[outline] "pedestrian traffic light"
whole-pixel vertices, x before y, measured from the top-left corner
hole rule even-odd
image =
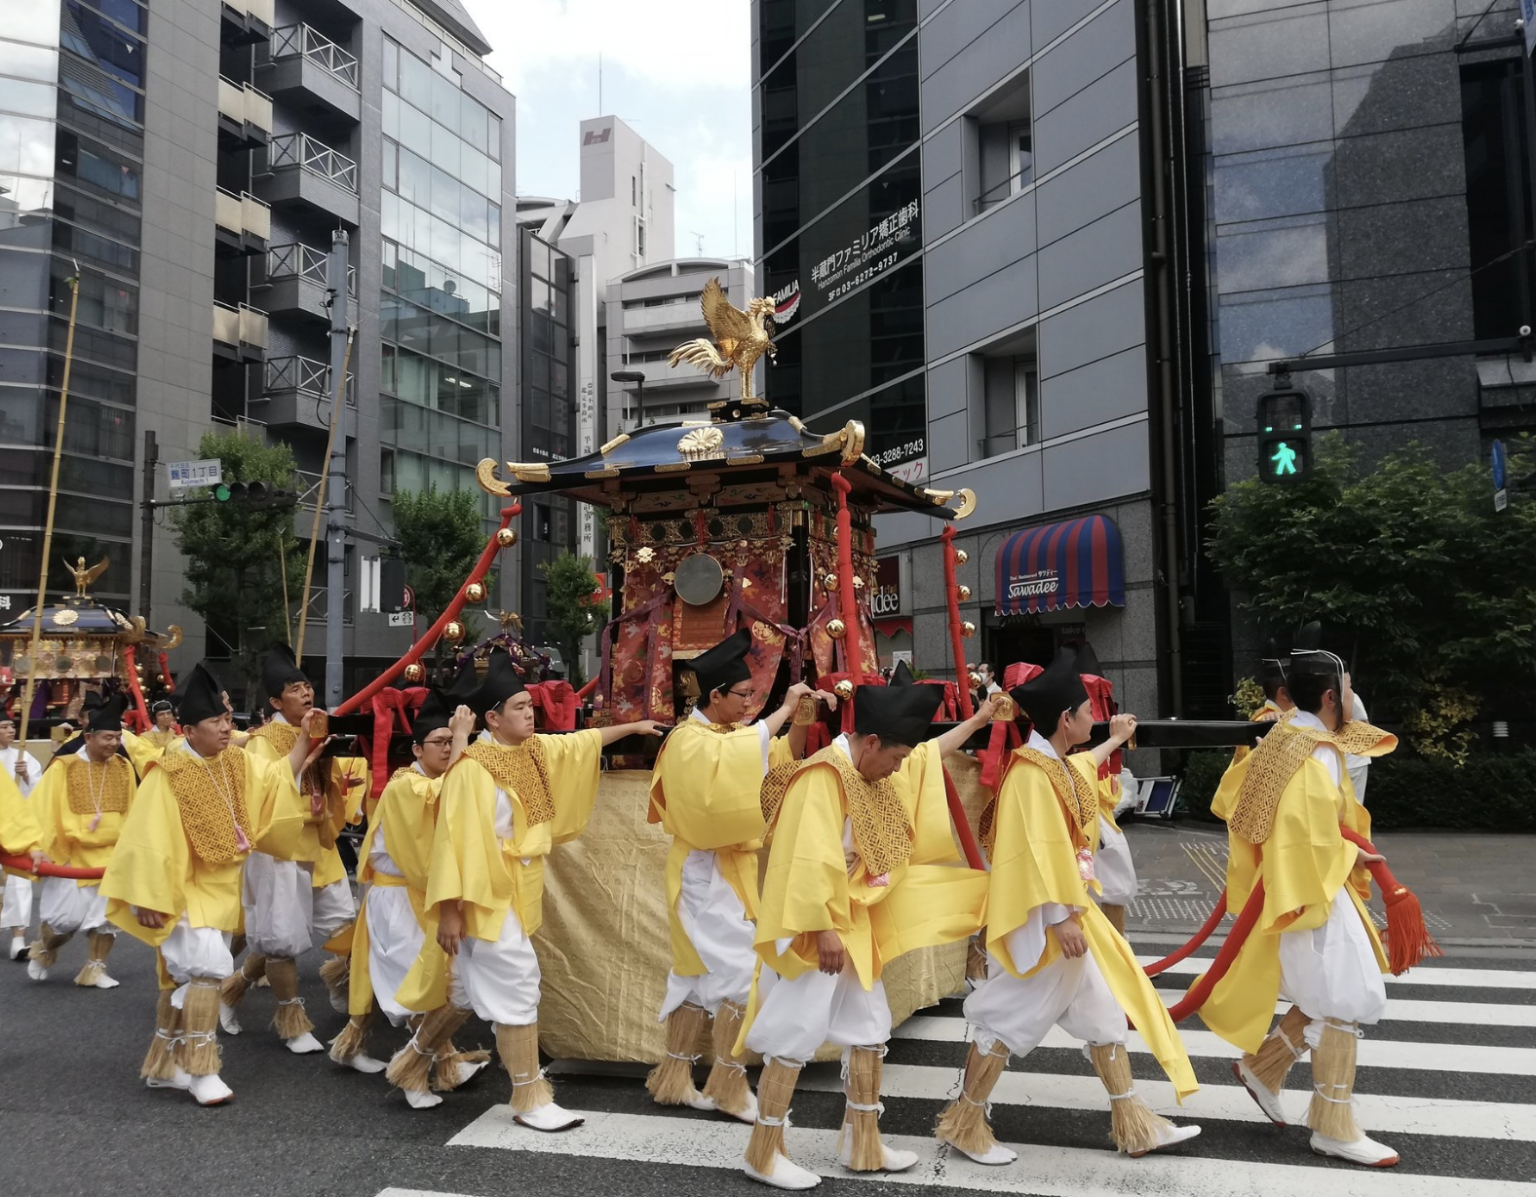
[[[1261,480],[1269,483],[1292,484],[1307,480],[1311,471],[1310,434],[1310,397],[1304,390],[1291,389],[1268,392],[1260,396],[1257,407],[1257,465]]]

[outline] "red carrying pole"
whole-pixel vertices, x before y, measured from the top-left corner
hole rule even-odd
[[[1208,939],[1227,912],[1227,898],[1224,890],[1205,922],[1190,941],[1165,958],[1145,967],[1144,971],[1148,977],[1155,977],[1188,957]]]
[[[0,867],[39,877],[57,877],[78,880],[99,880],[104,874],[104,869],[67,866],[59,865],[49,862],[34,865],[29,857],[8,855],[0,855]]]
[[[955,549],[952,542],[957,534],[953,525],[948,525],[942,534],[945,586],[949,616],[949,624],[952,656],[959,690],[959,701],[962,721],[970,719],[975,712],[971,698],[969,678],[964,669],[965,664],[956,575]]]
[[[498,538],[500,534],[521,511],[521,503],[515,500],[510,506],[501,509],[498,532],[492,535],[476,564],[453,600],[425,635],[371,683],[339,705],[332,713],[338,715],[350,714],[359,710],[388,685],[409,665],[415,663],[434,645],[449,622],[456,618],[466,604],[468,586],[484,579],[501,547]]]
[[[1208,971],[1196,981],[1184,998],[1169,1010],[1170,1018],[1176,1023],[1190,1016],[1201,1008],[1215,986],[1228,972],[1262,912],[1265,899],[1263,883],[1258,881]]]
[[[986,866],[979,850],[953,780],[947,769],[943,771],[948,809],[963,853],[969,866],[974,869],[984,870]]]

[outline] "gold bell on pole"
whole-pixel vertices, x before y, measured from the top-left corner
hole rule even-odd
[[[957,593],[959,600],[963,602],[969,600],[972,592],[969,586],[964,584],[957,585]]]
[[[498,529],[496,536],[497,545],[503,548],[514,546],[518,538],[516,532],[509,528]]]
[[[466,634],[465,624],[458,620],[452,620],[445,627],[442,634],[446,641],[453,644],[457,644],[463,640]]]
[[[970,559],[967,551],[963,549],[956,549],[954,555],[954,560],[957,565],[963,565]]]
[[[833,618],[826,623],[826,630],[829,637],[834,640],[841,640],[846,634],[846,626],[843,620],[837,618]]]
[[[963,621],[960,628],[962,637],[967,638],[971,638],[975,636],[977,630],[975,624],[970,621]]]
[[[845,678],[834,685],[834,694],[841,700],[846,701],[850,700],[853,696],[855,688],[852,681]]]
[[[413,685],[421,684],[425,676],[425,672],[424,667],[419,663],[413,662],[405,667],[404,672],[404,679],[409,683]]]
[[[486,594],[484,585],[479,582],[470,582],[465,589],[465,595],[467,602],[473,605],[479,605],[484,601]]]

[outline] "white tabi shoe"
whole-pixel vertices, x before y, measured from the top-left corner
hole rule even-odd
[[[306,1054],[323,1051],[325,1046],[308,1031],[300,1035],[284,1041],[285,1046],[292,1052],[296,1054]]]
[[[29,944],[24,936],[13,937],[9,950],[9,959],[14,961],[23,959],[27,955]]]
[[[1347,1142],[1326,1137],[1313,1132],[1310,1143],[1312,1151],[1317,1154],[1341,1159],[1359,1165],[1382,1168],[1391,1167],[1399,1163],[1400,1157],[1394,1150],[1363,1135],[1355,1141]]]
[[[682,1103],[693,1110],[704,1112],[714,1112],[718,1110],[718,1106],[714,1100],[696,1089],[690,1091],[690,1095]]]
[[[743,1171],[749,1178],[778,1189],[798,1191],[811,1189],[818,1186],[822,1179],[819,1175],[797,1165],[781,1153],[775,1153],[771,1171],[766,1174],[758,1172],[749,1165],[743,1164]]]
[[[972,1152],[953,1144],[948,1145],[955,1150],[966,1156],[976,1163],[988,1166],[1004,1166],[1014,1163],[1018,1157],[1018,1153],[998,1143],[994,1142],[992,1146],[984,1152]]]
[[[232,1100],[234,1096],[233,1092],[221,1079],[217,1074],[190,1077],[189,1092],[200,1106],[212,1106],[224,1104]]]
[[[916,1152],[894,1149],[882,1143],[882,1162],[880,1171],[890,1173],[906,1171],[918,1164],[919,1157]],[[849,1169],[852,1149],[851,1134],[845,1136],[845,1140],[839,1154],[840,1162]]]
[[[756,1123],[758,1116],[758,1107],[755,1094],[749,1094],[748,1104],[740,1113],[734,1113],[722,1109],[716,1104],[714,1108],[719,1112],[727,1116],[751,1125]]]
[[[155,1078],[146,1078],[146,1087],[152,1089],[169,1089],[187,1091],[191,1088],[192,1077],[181,1068],[176,1067],[172,1078],[167,1079]]]
[[[467,1063],[461,1061],[458,1065],[460,1072],[460,1080],[456,1088],[461,1087],[481,1071],[488,1067],[489,1061],[483,1061]]]
[[[118,987],[121,983],[106,972],[105,966],[95,972],[94,979],[89,980],[85,987],[92,987],[106,990]]]
[[[1278,1127],[1288,1127],[1289,1121],[1283,1103],[1283,1095],[1269,1090],[1257,1077],[1244,1061],[1240,1059],[1233,1063],[1233,1073],[1265,1115]]]
[[[239,1035],[243,1029],[238,1017],[237,1009],[221,1001],[219,1007],[219,1021],[221,1029],[228,1035]]]
[[[43,965],[40,961],[34,960],[29,960],[27,966],[27,973],[30,979],[40,982],[46,980],[49,975],[49,969]]]
[[[554,1102],[550,1102],[531,1111],[513,1114],[514,1121],[521,1125],[545,1132],[557,1132],[576,1128],[584,1124],[585,1120],[584,1116],[567,1111]]]
[[[1158,1141],[1148,1151],[1129,1153],[1132,1158],[1140,1158],[1147,1154],[1168,1148],[1200,1136],[1201,1128],[1197,1125],[1176,1125],[1170,1124],[1158,1126]]]
[[[410,1107],[414,1109],[428,1109],[441,1104],[444,1100],[440,1094],[427,1090],[407,1090],[403,1091]]]
[[[388,1067],[387,1063],[360,1052],[358,1054],[344,1061],[347,1066],[363,1074],[377,1074],[385,1071]]]

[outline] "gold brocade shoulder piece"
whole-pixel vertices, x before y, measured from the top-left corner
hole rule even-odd
[[[1026,746],[1015,750],[1016,755],[1022,760],[1041,768],[1047,775],[1058,798],[1076,825],[1077,832],[1085,833],[1096,822],[1099,812],[1097,793],[1093,787],[1079,784],[1072,774],[1071,767],[1063,761]]]
[[[760,791],[761,807],[765,822],[770,828],[774,825],[791,781],[801,767],[801,762],[793,761],[770,768],[762,781]]]
[[[1277,723],[1250,754],[1247,771],[1227,823],[1231,832],[1256,845],[1262,844],[1270,837],[1281,796],[1292,779],[1320,744],[1330,744],[1345,754],[1379,756],[1391,751],[1396,745],[1396,738],[1364,722],[1350,722],[1338,733],[1295,725],[1289,721]]]
[[[207,864],[216,865],[239,859],[244,853],[237,847],[236,822],[244,833],[247,844],[254,844],[255,838],[245,795],[246,761],[242,750],[231,747],[212,760],[203,761],[189,752],[167,752],[156,765],[165,771],[179,808],[183,828],[194,853]],[[226,784],[231,788],[227,795],[219,788]],[[232,799],[234,816],[231,820],[231,803]]]
[[[467,748],[463,756],[477,762],[490,774],[499,788],[521,800],[529,828],[554,820],[555,812],[549,786],[547,765],[542,744],[536,735],[516,747],[506,746],[479,741]]]
[[[279,756],[286,756],[293,748],[298,736],[298,729],[289,724],[273,720],[250,732],[250,737],[270,741]]]
[[[829,745],[804,762],[802,769],[824,764],[830,766],[839,774],[852,828],[854,842],[870,876],[884,875],[907,863],[912,853],[913,830],[895,784],[888,778],[872,783],[865,778],[842,751],[834,745]]]
[[[156,729],[143,734],[140,738],[159,748],[165,748],[173,742],[177,734],[173,731],[163,731]]]
[[[93,781],[100,790],[100,813],[124,813],[128,811],[131,792],[129,761],[115,755],[101,768],[77,757],[68,761],[68,803],[70,812],[77,815],[95,815],[98,811],[92,791]]]

